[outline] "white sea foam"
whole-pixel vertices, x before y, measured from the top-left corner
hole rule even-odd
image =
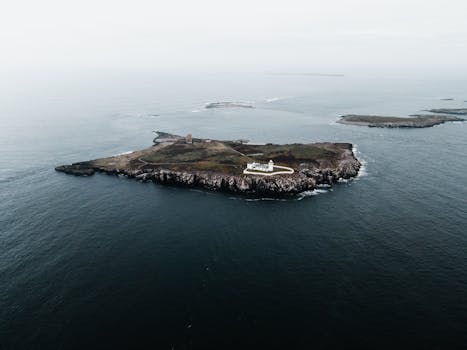
[[[358,180],[359,178],[367,176],[368,174],[366,165],[367,163],[364,159],[360,160],[360,161],[362,165],[359,171],[358,175],[356,179]]]
[[[328,184],[319,184],[315,186],[318,188],[331,188],[332,186]]]
[[[124,152],[117,154],[115,155],[118,156],[125,155],[133,153],[135,151],[128,151]]]
[[[192,110],[191,113],[199,113],[202,111],[197,109],[196,110]]]
[[[194,192],[200,193],[206,195],[214,195],[215,193],[216,192],[212,191],[196,188],[190,188],[189,191]]]
[[[319,194],[327,193],[329,191],[327,190],[319,189],[315,189],[313,190],[304,191],[298,194],[297,199],[297,200],[301,200],[308,197],[320,195]]]
[[[361,154],[358,149],[357,145],[354,145],[352,149],[353,152],[356,158],[360,161],[361,165],[357,177],[354,179],[357,180],[362,177],[364,177],[368,175],[367,168],[367,161],[361,157]]]
[[[264,101],[269,102],[273,102],[283,100],[289,98],[284,96],[282,97],[276,97],[268,98]]]
[[[307,197],[315,196],[319,193],[317,193],[313,190],[309,190],[311,191],[305,191],[298,194],[297,200],[301,200]]]
[[[280,198],[271,198],[265,197],[263,198],[247,198],[244,200],[250,202],[263,201],[285,201],[288,199]]]

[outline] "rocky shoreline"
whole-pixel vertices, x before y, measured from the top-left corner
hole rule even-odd
[[[202,172],[198,171],[193,172],[177,171],[166,169],[105,169],[91,166],[86,163],[75,163],[71,165],[60,166],[55,168],[56,171],[79,176],[91,176],[96,172],[111,175],[123,176],[145,182],[152,182],[160,184],[199,188],[215,191],[221,191],[242,194],[254,194],[276,196],[291,195],[314,189],[322,185],[332,185],[343,179],[347,180],[357,177],[361,166],[360,162],[356,158],[344,162],[339,168],[314,170],[308,169],[302,169],[294,176],[281,176],[273,177],[230,175],[206,171]]]
[[[416,114],[409,117],[380,116],[372,115],[347,115],[341,116],[337,123],[341,124],[362,126],[366,126],[372,128],[424,128],[431,127],[448,122],[454,122],[465,121],[465,119],[451,115],[434,115]]]
[[[312,159],[308,162],[297,163],[294,173],[274,176],[248,175],[242,174],[243,165],[228,173],[214,170],[204,170],[188,167],[179,170],[174,166],[160,165],[142,160],[141,156],[155,154],[174,145],[174,141],[163,143],[157,143],[149,149],[134,152],[129,154],[59,166],[55,168],[56,171],[79,176],[91,176],[97,172],[112,175],[123,176],[143,182],[150,182],[167,185],[173,185],[240,194],[259,196],[271,196],[276,197],[293,195],[312,190],[323,185],[332,185],[342,180],[347,180],[358,176],[361,164],[355,156],[351,144],[333,144],[329,143],[302,145],[310,147],[313,152],[320,150],[328,158]],[[180,146],[183,142],[178,140],[175,144]],[[299,147],[297,143],[292,147]],[[175,153],[170,155],[176,157]],[[245,144],[240,147],[247,147]]]

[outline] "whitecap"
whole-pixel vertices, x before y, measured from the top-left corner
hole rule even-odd
[[[366,164],[367,166],[367,162],[364,160],[360,160],[361,164],[362,164],[359,170],[359,172],[356,178],[357,181],[359,178],[367,176],[368,174]]]
[[[273,97],[272,98],[268,98],[267,97],[266,102],[273,102],[285,99],[285,97]]]
[[[318,189],[313,189],[315,190],[310,190],[304,191],[298,194],[297,199],[297,200],[301,200],[308,197],[314,196],[328,192],[328,190]]]
[[[332,187],[331,185],[327,184],[319,184],[315,186],[318,188],[328,188]]]
[[[261,198],[247,198],[244,200],[250,202],[263,201],[285,201],[288,199],[280,198],[275,198],[263,197]]]
[[[361,154],[359,150],[357,145],[354,145],[352,149],[352,151],[361,164],[359,171],[355,180],[357,180],[362,177],[364,177],[368,175],[367,168],[367,161],[361,157]]]

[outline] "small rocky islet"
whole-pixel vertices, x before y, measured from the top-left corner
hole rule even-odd
[[[432,109],[428,110],[428,112],[435,113],[443,114],[458,115],[462,115],[467,116],[467,108],[441,108],[437,109]]]
[[[467,109],[453,109],[444,108],[440,109],[432,109],[426,111],[434,114],[415,114],[408,117],[385,116],[373,115],[362,115],[350,114],[341,116],[337,123],[351,125],[385,128],[423,128],[430,127],[448,122],[456,122],[465,121],[465,118],[459,117],[467,115]]]
[[[246,102],[239,102],[226,101],[222,102],[212,102],[205,104],[204,108],[207,109],[211,109],[230,108],[245,108],[250,109],[254,108],[254,105],[250,103]]]
[[[113,175],[121,175],[141,181],[200,188],[211,190],[258,196],[287,196],[311,190],[324,185],[332,185],[340,180],[353,178],[358,175],[361,164],[354,154],[353,145],[349,143],[271,144],[259,145],[250,143],[246,140],[225,141],[208,139],[192,138],[190,134],[185,137],[159,132],[151,147],[142,150],[110,157],[75,163],[56,167],[56,171],[79,176],[90,176],[97,172]],[[244,173],[248,164],[262,164],[272,161],[279,168],[290,167],[293,173],[259,174]]]

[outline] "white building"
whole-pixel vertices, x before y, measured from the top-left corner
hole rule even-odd
[[[268,163],[269,164],[262,164],[254,162],[252,163],[247,163],[247,170],[259,171],[268,172],[273,172],[274,168],[274,163],[271,159]]]

